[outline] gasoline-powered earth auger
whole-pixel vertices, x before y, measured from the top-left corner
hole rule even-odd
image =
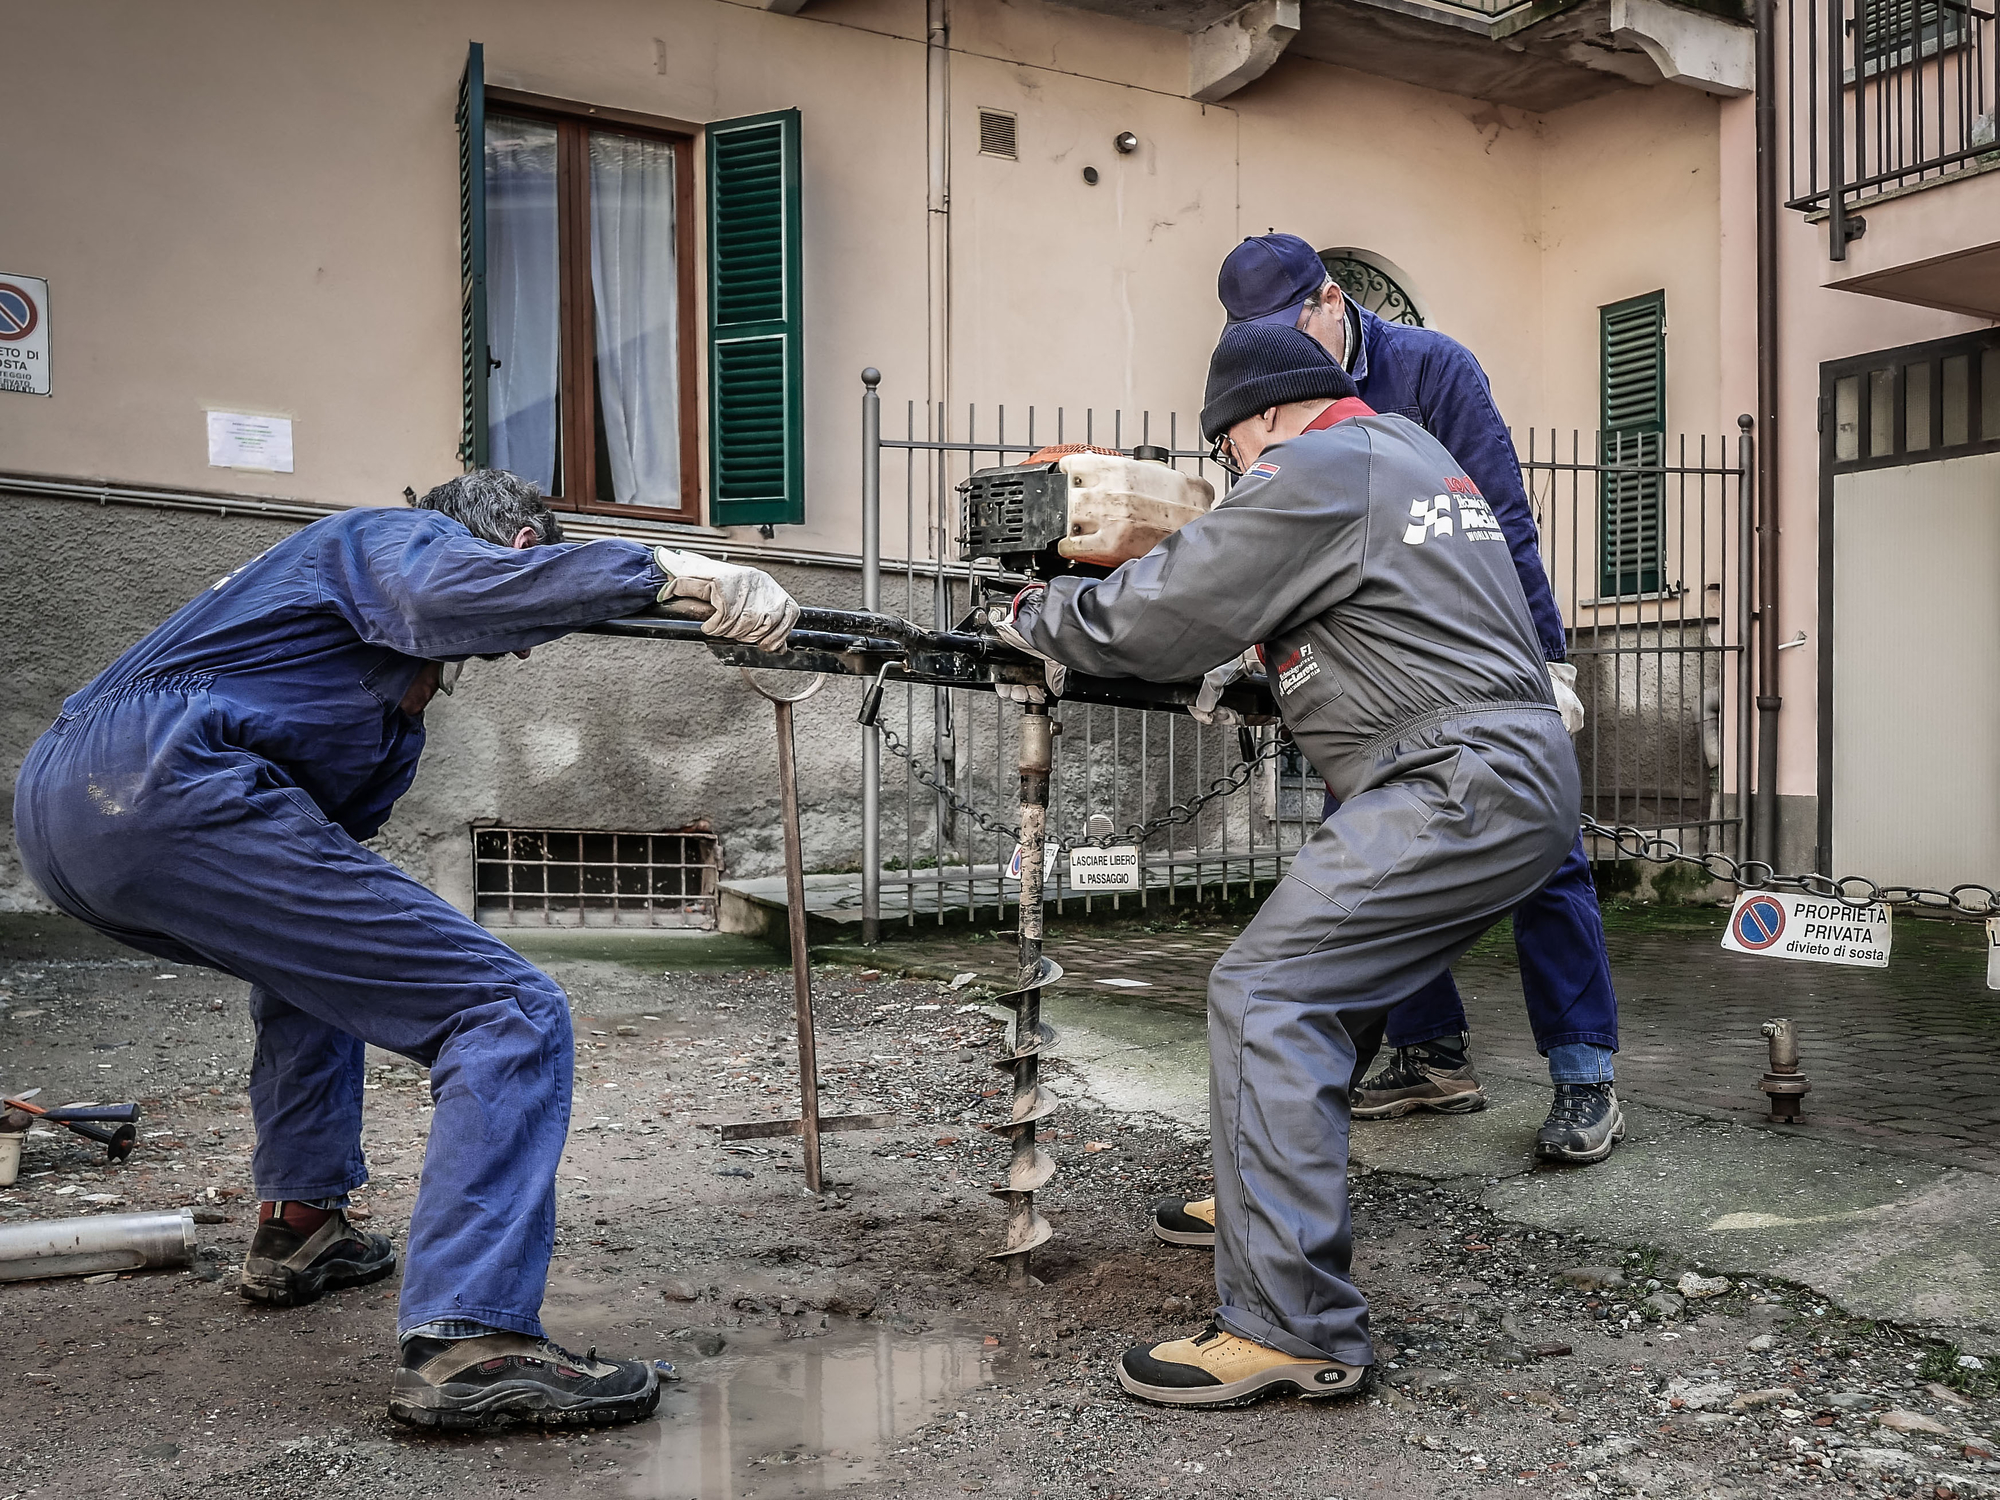
[[[1002,642],[992,628],[1022,586],[1063,574],[1104,577],[1118,563],[1140,556],[1213,503],[1208,482],[1172,469],[1164,450],[1141,447],[1129,453],[1074,446],[1040,450],[1025,463],[978,471],[961,484],[961,554],[978,600],[956,631],[931,631],[889,614],[804,608],[781,655],[701,635],[707,606],[680,601],[659,612],[593,627],[593,633],[698,644],[729,665],[867,678],[859,722],[873,728],[886,682],[989,691],[1003,684],[1044,687],[1045,663]],[[1038,1126],[1058,1105],[1040,1081],[1040,1060],[1055,1034],[1041,1019],[1041,994],[1063,971],[1042,953],[1048,807],[1054,743],[1061,730],[1047,703],[1025,703],[1020,726],[1019,887],[1019,960],[1015,988],[999,999],[1015,1016],[996,1066],[1011,1077],[1009,1118],[984,1127],[1011,1142],[1006,1182],[993,1191],[1009,1208],[1004,1242],[990,1257],[1005,1263],[1010,1286],[1034,1286],[1029,1257],[1053,1232],[1035,1206],[1034,1195],[1055,1173],[1054,1159],[1038,1143]],[[1063,701],[1184,714],[1202,686],[1198,680],[1166,684],[1069,673]],[[1220,703],[1250,722],[1277,723],[1276,705],[1260,679],[1245,678],[1225,689]]]

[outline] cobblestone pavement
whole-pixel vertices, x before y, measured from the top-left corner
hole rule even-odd
[[[1899,919],[1890,968],[1869,970],[1729,954],[1719,948],[1727,912],[1713,908],[1660,908],[1613,905],[1606,912],[1607,939],[1620,998],[1623,1049],[1617,1061],[1621,1090],[1645,1101],[1752,1123],[1766,1114],[1758,1084],[1767,1058],[1759,1027],[1772,1016],[1791,1016],[1801,1031],[1803,1066],[1814,1087],[1805,1102],[1808,1130],[1854,1138],[1947,1164],[2000,1172],[2000,994],[1985,989],[1983,932],[1971,925]],[[1155,910],[1147,920],[1053,921],[1049,951],[1065,969],[1064,987],[1137,1002],[1202,1007],[1208,968],[1241,928],[1241,922],[1200,925],[1176,912]],[[1489,933],[1457,967],[1480,1065],[1514,1077],[1540,1076],[1541,1066],[1528,1029],[1511,940],[1504,926]],[[1012,934],[920,931],[896,935],[883,953],[893,961],[977,974],[984,985],[1011,982]]]

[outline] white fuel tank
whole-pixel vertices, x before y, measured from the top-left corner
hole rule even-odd
[[[1065,453],[1056,462],[1068,478],[1068,533],[1056,544],[1059,554],[1070,560],[1109,568],[1145,554],[1166,537],[1213,506],[1214,488],[1204,479],[1181,472],[1165,462],[1094,451]]]

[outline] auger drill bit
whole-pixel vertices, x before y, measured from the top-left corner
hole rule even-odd
[[[1005,1242],[990,1258],[1006,1261],[1009,1286],[1024,1289],[1035,1284],[1030,1272],[1030,1253],[1053,1235],[1051,1225],[1035,1210],[1034,1193],[1055,1174],[1054,1159],[1037,1145],[1037,1123],[1055,1111],[1057,1101],[1039,1083],[1039,1059],[1045,1045],[1053,1040],[1053,1031],[1041,1021],[1040,991],[1061,976],[1061,968],[1041,953],[1044,930],[1044,845],[1052,756],[1052,727],[1045,704],[1027,704],[1021,722],[1020,779],[1021,853],[1019,908],[1019,964],[1016,989],[999,999],[1016,1014],[1008,1052],[994,1064],[1011,1075],[1013,1084],[1009,1120],[985,1128],[1012,1140],[1007,1182],[992,1193],[1010,1206]]]

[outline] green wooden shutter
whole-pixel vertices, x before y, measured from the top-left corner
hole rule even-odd
[[[486,242],[483,44],[472,42],[459,87],[456,116],[459,139],[461,284],[462,424],[458,458],[468,468],[487,466],[489,449],[488,407],[489,343],[486,289]]]
[[[716,123],[708,128],[709,276],[710,522],[717,525],[800,524],[804,521],[803,403],[800,266],[800,115],[796,109]]]
[[[1664,542],[1665,320],[1664,291],[1601,307],[1600,534],[1600,593],[1608,597],[1660,591]]]

